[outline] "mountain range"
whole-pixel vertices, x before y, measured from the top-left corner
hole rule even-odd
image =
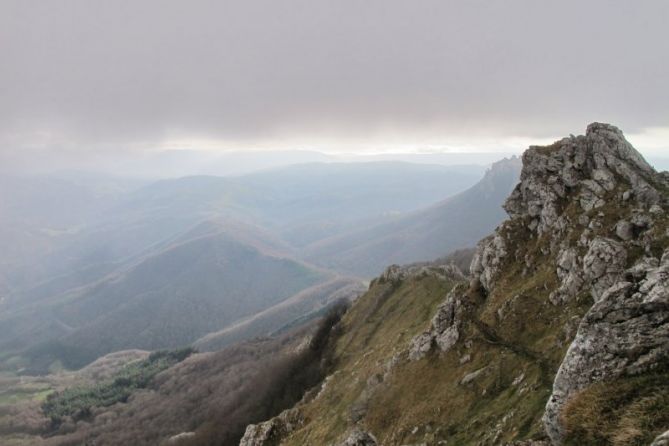
[[[120,350],[173,348],[194,343],[201,349],[218,349],[232,342],[276,332],[318,316],[337,299],[352,300],[364,290],[364,281],[381,270],[387,262],[403,262],[445,255],[453,248],[467,247],[502,219],[500,205],[507,189],[518,179],[517,159],[495,164],[478,184],[476,178],[484,172],[477,166],[452,167],[391,162],[348,164],[320,164],[298,165],[236,177],[189,177],[144,184],[118,179],[84,180],[14,178],[10,181],[34,184],[20,199],[4,200],[8,215],[31,231],[21,238],[10,232],[0,238],[4,245],[25,249],[12,264],[3,268],[5,292],[0,303],[0,343],[3,368],[28,373],[80,367],[107,353]],[[354,251],[346,242],[358,236],[361,227],[373,228],[383,238],[383,231],[396,230],[407,246],[417,245],[405,255],[385,255],[373,242]],[[434,234],[417,224],[426,215],[442,229],[461,236],[429,244]],[[41,208],[42,216],[29,215],[24,211],[44,200],[40,187],[50,188],[53,204]],[[466,203],[485,200],[492,210],[479,215],[477,226],[467,222],[477,211]],[[341,258],[333,260],[331,251],[321,247],[341,245]],[[355,264],[346,265],[346,257],[364,251]],[[422,233],[423,244],[404,234]],[[40,243],[23,242],[38,233]],[[440,213],[455,216],[439,223]],[[72,200],[80,211],[68,213]]]

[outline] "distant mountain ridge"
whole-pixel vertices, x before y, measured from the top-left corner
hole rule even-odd
[[[304,256],[307,260],[329,268],[342,270],[354,274],[372,276],[380,273],[390,263],[404,264],[439,257],[461,248],[470,247],[503,220],[505,214],[501,205],[520,178],[521,160],[515,157],[494,163],[479,182],[467,190],[423,209],[413,212],[389,222],[361,229],[320,241],[310,245],[305,249]]]
[[[3,329],[2,350],[10,350],[22,345],[30,347],[31,355],[44,365],[60,358],[70,367],[79,367],[106,353],[132,348],[155,349],[187,345],[203,335],[275,304],[327,278],[328,274],[285,257],[269,254],[226,233],[213,231],[171,246],[142,260],[123,271],[86,286],[42,300],[39,305],[27,307],[2,315]],[[49,354],[49,350],[63,354]]]
[[[223,178],[204,176],[159,181],[131,191],[117,189],[108,208],[92,199],[82,203],[86,219],[69,216],[68,223],[78,228],[54,244],[19,274],[0,303],[0,345],[11,368],[42,371],[50,367],[78,367],[108,352],[130,348],[153,349],[186,345],[210,334],[202,348],[215,349],[236,340],[267,334],[318,315],[338,298],[351,299],[362,291],[360,280],[315,266],[301,257],[302,247],[326,237],[358,227],[396,219],[396,215],[408,213],[460,191],[476,181],[480,167],[447,167],[394,162],[296,165],[240,177]],[[41,199],[37,187],[35,200]]]

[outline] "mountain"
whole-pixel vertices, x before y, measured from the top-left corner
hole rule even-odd
[[[122,263],[144,255],[157,246],[168,244],[203,221],[215,220],[229,223],[230,227],[258,226],[286,245],[298,247],[363,225],[388,221],[392,216],[421,208],[465,189],[476,182],[482,168],[474,166],[438,166],[391,162],[374,163],[334,163],[291,166],[239,177],[198,176],[159,181],[115,195],[113,199],[90,193],[91,198],[79,199],[37,179],[26,185],[7,188],[8,192],[18,189],[34,191],[34,199],[26,202],[23,213],[16,205],[12,214],[4,213],[3,219],[11,217],[3,227],[10,235],[4,238],[12,260],[11,274],[4,274],[8,294],[17,294],[56,279],[66,286],[82,285],[110,273]],[[39,208],[46,217],[33,224],[24,224],[28,219],[25,209]],[[35,241],[15,237],[17,230],[35,235]],[[85,212],[64,212],[90,202]],[[65,213],[67,218],[63,224],[42,223],[62,218]],[[49,202],[49,206],[40,206],[38,199]],[[50,199],[40,198],[39,191],[48,190],[44,195]],[[56,243],[56,228],[61,235]],[[36,249],[24,249],[34,244]]]
[[[281,255],[249,237],[245,240],[238,231],[232,234],[223,230],[216,230],[216,225],[208,225],[193,231],[178,241],[95,282],[44,299],[31,305],[21,306],[2,315],[2,352],[28,350],[21,354],[31,359],[33,367],[46,367],[59,359],[68,367],[79,367],[106,353],[132,348],[148,349],[171,348],[186,345],[206,334],[220,329],[268,308],[330,277],[328,273],[313,268]]]
[[[0,260],[0,296],[5,296],[21,285],[31,283],[39,273],[35,267],[29,273],[24,267],[28,265],[34,266],[37,260],[69,243],[84,229],[84,223],[115,203],[122,197],[142,183],[124,178],[99,176],[95,177],[76,172],[44,176],[20,176],[0,175],[0,214],[2,221],[0,228],[0,250],[3,254]]]
[[[380,163],[298,165],[235,178],[202,176],[160,181],[134,188],[115,186],[104,179],[59,183],[23,179],[22,195],[2,202],[18,219],[9,221],[43,234],[46,243],[14,257],[10,275],[0,275],[4,292],[0,299],[0,346],[13,369],[25,367],[38,372],[64,362],[66,366],[78,366],[116,349],[173,347],[190,343],[212,332],[207,349],[241,339],[272,332],[303,318],[313,317],[338,298],[350,299],[360,292],[360,282],[300,261],[299,245],[365,222],[385,221],[390,214],[405,213],[465,188],[476,180],[480,167],[450,167],[384,162]],[[39,219],[27,214],[33,201],[40,210]],[[57,236],[45,230],[53,227],[65,235]],[[29,246],[18,238],[17,249]],[[20,207],[22,197],[33,197]],[[38,200],[50,201],[43,207]]]
[[[241,446],[322,444],[351,445],[454,444],[507,445],[616,445],[647,444],[660,445],[669,427],[669,212],[669,173],[656,173],[612,125],[591,123],[585,135],[566,138],[546,147],[531,147],[523,156],[521,179],[504,205],[509,218],[479,244],[466,279],[453,265],[389,267],[341,319],[340,334],[332,348],[336,353],[325,381],[294,407],[265,422],[248,426]]]
[[[42,407],[36,400],[9,410],[0,406],[0,440],[56,446],[93,442],[102,445],[119,443],[198,445],[229,444],[252,446],[320,444],[342,446],[470,444],[524,446],[663,444],[669,425],[669,186],[669,173],[656,173],[612,125],[591,124],[583,136],[565,138],[547,147],[532,147],[524,154],[520,179],[503,206],[510,217],[478,244],[467,274],[456,266],[469,256],[466,250],[433,262],[388,267],[342,316],[341,306],[321,319],[267,338],[230,345],[215,353],[197,353],[157,374],[123,401],[110,404],[89,399],[98,389],[127,383],[128,370],[137,370],[152,357],[133,362],[96,385],[85,384],[65,390],[60,380],[51,386],[57,390]],[[80,394],[66,417],[48,420],[45,409]],[[44,387],[29,389],[29,382],[20,384],[22,392],[44,392]],[[297,295],[320,294],[309,289]]]
[[[369,277],[380,273],[384,267],[391,263],[404,264],[443,256],[454,250],[474,246],[478,240],[493,229],[505,217],[501,204],[518,181],[521,163],[519,158],[510,158],[493,164],[480,182],[465,191],[423,209],[404,215],[389,222],[371,226],[313,243],[305,249],[304,258],[311,262],[337,270]]]

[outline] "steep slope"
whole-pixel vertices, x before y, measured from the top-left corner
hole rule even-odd
[[[467,280],[451,267],[390,267],[353,306],[344,317],[331,373],[322,386],[294,408],[262,424],[248,426],[242,446],[279,444],[394,445],[410,444],[489,445],[646,445],[669,428],[669,238],[669,175],[655,172],[625,140],[618,128],[603,124],[591,124],[584,136],[566,138],[546,147],[531,147],[523,156],[521,180],[504,206],[511,217],[479,245]]]
[[[379,274],[385,266],[391,263],[401,264],[436,258],[443,256],[456,249],[474,246],[479,239],[490,232],[505,217],[501,205],[519,179],[521,163],[519,159],[513,158],[494,163],[481,181],[467,190],[431,206],[396,219],[391,222],[364,227],[351,232],[314,243],[307,247],[304,254],[306,259],[326,267],[368,277]]]

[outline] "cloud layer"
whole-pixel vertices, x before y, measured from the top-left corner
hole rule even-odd
[[[613,121],[629,133],[669,124],[669,27],[669,2],[661,0],[638,2],[607,0],[543,2],[532,0],[481,1],[317,0],[172,1],[167,0],[4,0],[0,9],[0,151],[24,147],[123,148],[144,147],[178,141],[216,141],[233,146],[335,144],[351,147],[367,144],[427,144],[472,138],[549,137],[583,131],[589,121]]]

